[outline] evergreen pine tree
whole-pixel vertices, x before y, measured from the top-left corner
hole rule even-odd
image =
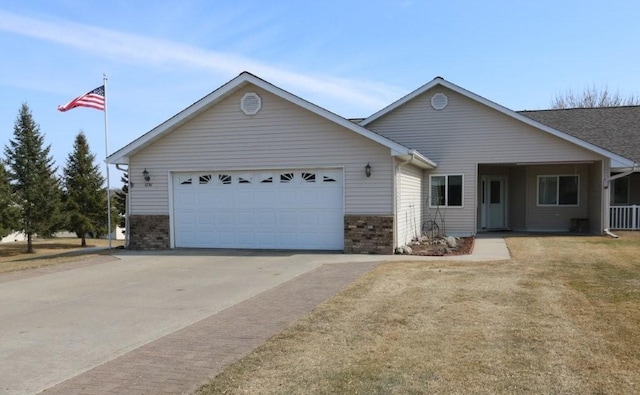
[[[106,215],[106,189],[103,185],[105,180],[101,174],[98,165],[94,165],[95,155],[91,153],[86,137],[83,132],[79,132],[75,139],[73,151],[68,157],[63,171],[64,197],[64,210],[67,217],[67,229],[74,232],[81,238],[82,247],[86,246],[86,236],[89,232],[96,237],[103,232],[107,222]]]
[[[118,226],[122,228],[126,228],[126,211],[127,205],[128,183],[128,173],[124,173],[121,178],[121,182],[123,183],[121,190],[115,193],[115,201],[118,214]]]
[[[40,132],[39,125],[34,121],[30,110],[27,104],[23,102],[14,126],[14,137],[5,148],[6,162],[8,166],[9,179],[12,186],[14,203],[19,209],[17,230],[24,232],[27,237],[27,253],[33,253],[32,239],[34,235],[45,237],[53,234],[60,222],[60,191],[58,179],[55,174],[57,169],[54,165],[54,160],[50,153],[50,146],[43,147],[44,137]]]
[[[18,212],[15,204],[12,200],[12,192],[8,174],[2,161],[0,161],[0,238],[7,236],[17,228],[17,216]]]

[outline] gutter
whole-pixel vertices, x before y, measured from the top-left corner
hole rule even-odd
[[[437,164],[428,158],[424,156],[414,149],[409,150],[410,160],[412,162],[416,160],[425,164],[426,164],[428,169],[433,169],[437,167]],[[421,167],[423,166],[418,166]]]
[[[625,171],[614,176],[608,178],[607,181],[609,183],[617,179],[622,178],[636,172],[640,171],[640,169],[638,169],[638,164],[634,163],[632,167]]]

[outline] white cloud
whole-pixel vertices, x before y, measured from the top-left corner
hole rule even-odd
[[[206,50],[172,41],[152,38],[66,21],[36,19],[0,10],[0,30],[55,43],[88,52],[98,56],[104,56],[142,64],[171,65],[214,72],[228,76],[234,76],[243,71],[249,71],[278,85],[294,91],[301,91],[345,102],[351,101],[375,111],[400,96],[403,91],[390,86],[365,81],[306,75],[276,68],[264,63],[233,54]]]

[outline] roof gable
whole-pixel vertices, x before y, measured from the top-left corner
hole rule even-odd
[[[487,99],[447,81],[441,77],[436,77],[433,80],[358,123],[365,127],[369,124],[391,112],[417,97],[438,86],[442,86],[470,99],[486,106],[521,122],[581,147],[609,158],[612,160],[612,167],[631,167],[635,164],[631,159],[581,138],[544,124],[516,112]]]
[[[273,85],[248,72],[243,72],[238,76],[140,137],[107,157],[107,163],[127,164],[130,156],[142,150],[154,142],[218,103],[235,92],[249,84],[254,85],[345,128],[389,148],[393,156],[410,157],[417,165],[427,168],[435,168],[436,164],[417,152],[384,137],[359,125]]]

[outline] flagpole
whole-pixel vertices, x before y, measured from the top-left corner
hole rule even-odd
[[[111,249],[112,247],[111,214],[110,189],[110,184],[109,165],[106,159],[108,156],[108,123],[107,110],[108,106],[107,95],[107,78],[106,73],[103,73],[104,99],[105,99],[104,104],[105,145],[105,164],[106,168],[107,190],[107,204],[108,232],[108,248]]]

